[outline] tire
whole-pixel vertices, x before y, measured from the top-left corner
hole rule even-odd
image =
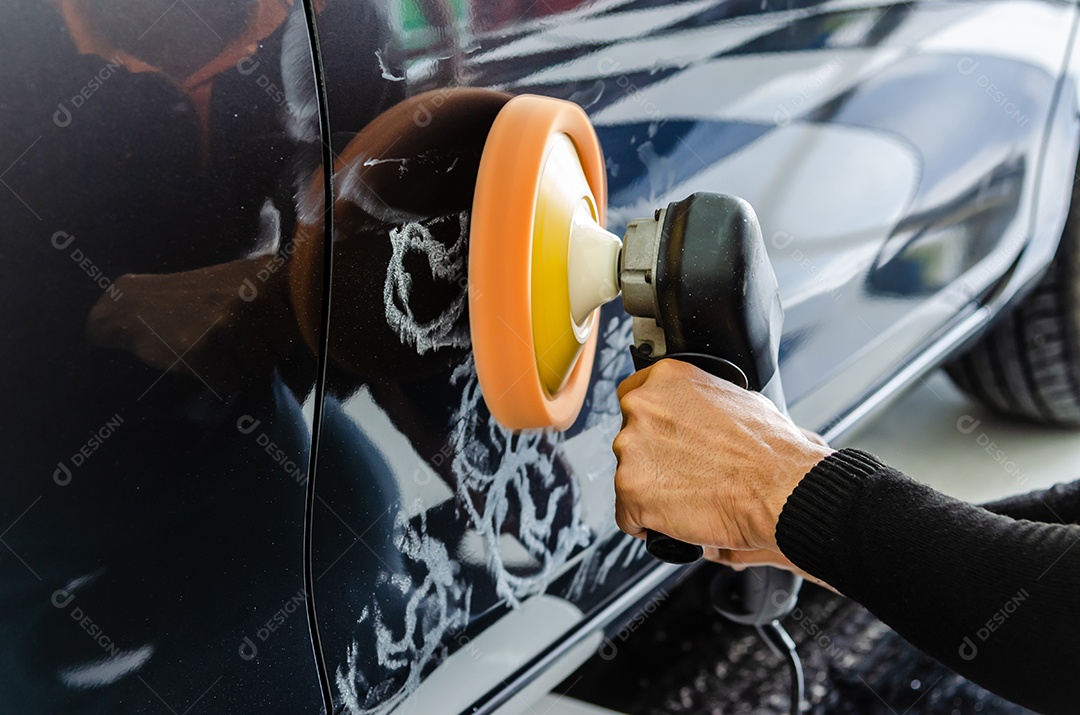
[[[960,389],[1000,413],[1025,420],[1057,426],[1080,427],[1080,192],[1075,190],[1060,245],[1047,273],[1031,293],[1005,315],[963,355],[946,365],[946,371]]]

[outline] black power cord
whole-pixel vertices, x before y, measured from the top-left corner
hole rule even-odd
[[[759,635],[772,651],[787,662],[791,670],[790,693],[791,702],[789,711],[791,715],[801,715],[805,688],[803,668],[794,641],[778,620],[774,620],[769,623],[754,626]]]
[[[752,567],[741,571],[726,568],[718,571],[710,583],[710,602],[719,614],[738,624],[754,626],[761,638],[772,651],[787,662],[791,671],[791,697],[790,714],[801,715],[805,686],[802,665],[794,641],[779,622],[795,609],[802,579],[789,572],[770,567]]]

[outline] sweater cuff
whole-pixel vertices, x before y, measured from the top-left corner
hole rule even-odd
[[[814,466],[799,483],[788,498],[778,520],[776,531],[777,544],[781,552],[795,565],[841,591],[842,570],[838,566],[844,559],[842,551],[847,548],[850,509],[853,501],[859,498],[871,476],[888,467],[875,457],[863,451],[846,448],[833,453]]]

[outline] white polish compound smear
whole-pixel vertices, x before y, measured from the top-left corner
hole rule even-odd
[[[569,465],[561,464],[561,435],[553,432],[513,433],[486,415],[471,354],[451,372],[450,384],[461,392],[459,400],[449,419],[456,503],[471,529],[482,539],[487,570],[500,600],[515,608],[526,597],[543,592],[576,555],[592,543],[595,535],[584,518],[580,489]],[[454,636],[468,627],[473,587],[463,577],[461,564],[443,542],[427,534],[424,512],[420,508],[420,528],[407,521],[405,509],[397,519],[397,545],[408,564],[404,573],[385,573],[376,592],[407,602],[403,614],[375,597],[359,616],[357,626],[375,632],[375,654],[355,639],[336,675],[337,696],[350,715],[383,715],[400,706],[419,686],[424,674],[447,658]],[[384,287],[387,323],[421,354],[447,346],[468,347],[467,328],[459,325],[468,295],[466,286],[468,215],[457,216],[460,228],[458,239],[450,247],[434,238],[429,228],[437,222],[454,220],[455,216],[404,224],[390,231],[392,251]],[[405,260],[412,252],[426,258],[433,277],[461,287],[461,292],[438,317],[420,323],[410,308],[414,278],[405,270]],[[512,536],[535,561],[527,570],[505,564],[499,540]],[[614,350],[607,356],[610,409],[618,410],[614,390],[622,363]],[[628,328],[615,320],[608,325],[612,345],[621,343]],[[599,565],[604,575],[628,549],[624,545]]]
[[[565,569],[571,557],[592,543],[594,535],[583,517],[579,488],[571,473],[557,471],[560,435],[552,433],[513,434],[489,418],[482,418],[481,395],[471,355],[451,374],[450,383],[461,390],[461,399],[451,418],[452,430],[449,440],[456,453],[451,464],[457,481],[455,501],[483,542],[487,567],[499,597],[514,608],[529,595],[540,593]],[[362,609],[356,626],[375,632],[375,654],[355,639],[335,677],[338,700],[350,715],[385,715],[401,705],[419,686],[424,674],[448,657],[454,637],[468,628],[473,588],[462,576],[461,565],[444,542],[427,534],[425,511],[401,509],[395,525],[395,543],[407,564],[405,570],[382,573],[370,606]],[[499,537],[513,536],[537,562],[527,573],[511,571],[503,561]],[[622,547],[604,562],[604,574],[626,549]],[[404,611],[389,608],[387,598],[405,601]],[[420,527],[413,526],[405,514],[419,512]]]
[[[628,347],[632,344],[632,319],[624,314],[611,317],[608,321],[598,346],[596,360],[596,374],[592,380],[590,392],[591,406],[585,417],[585,428],[590,429],[599,426],[609,430],[611,426],[621,427],[621,409],[617,394],[618,385],[633,371]],[[612,440],[618,429],[609,435]]]
[[[572,581],[565,594],[566,598],[573,600],[600,587],[605,583],[613,568],[619,565],[620,557],[624,568],[644,554],[644,542],[625,535],[619,535],[605,545],[591,549],[576,569]]]
[[[497,594],[515,608],[524,597],[541,592],[566,564],[570,556],[591,543],[592,533],[584,519],[579,489],[572,475],[566,473],[560,482],[556,474],[560,435],[547,432],[515,434],[503,428],[493,418],[481,419],[481,395],[471,355],[452,375],[450,384],[462,386],[461,402],[452,419],[453,428],[449,440],[454,449],[452,468],[457,478],[457,502],[466,512],[474,529],[483,539],[488,570],[494,580]],[[511,572],[503,562],[499,541],[503,533],[510,533],[540,565],[527,573]],[[537,503],[532,486],[537,479],[541,482],[543,503]],[[513,503],[518,504],[516,526],[510,530],[508,521],[514,514]]]
[[[290,136],[301,142],[317,142],[319,138],[317,92],[310,57],[310,48],[306,20],[303,11],[294,10],[287,20],[282,44],[281,65],[282,88],[286,126]],[[261,76],[254,70],[253,81]]]
[[[75,666],[61,670],[59,675],[62,682],[70,688],[82,690],[90,690],[107,686],[140,669],[150,658],[154,651],[154,646],[149,644],[134,650],[116,651],[106,658],[90,663]]]
[[[444,347],[468,347],[470,343],[467,326],[460,324],[468,296],[466,284],[467,260],[468,214],[464,212],[458,215],[437,218],[431,221],[407,223],[390,231],[392,250],[384,285],[384,302],[387,324],[396,331],[403,343],[413,346],[421,354]],[[426,322],[420,322],[413,313],[410,303],[413,287],[413,276],[406,271],[405,260],[410,253],[418,253],[425,257],[434,278],[459,287],[460,291],[441,314]],[[460,228],[457,240],[449,247],[432,236],[430,226],[457,219]]]
[[[375,55],[381,74],[382,78],[396,82],[404,81],[406,78],[403,73],[401,76],[395,75],[390,67],[388,66],[383,54],[383,50],[376,50]]]
[[[583,517],[579,490],[571,474],[557,475],[560,436],[551,433],[513,434],[490,419],[481,419],[480,392],[471,356],[454,370],[450,384],[461,387],[461,400],[450,421],[454,425],[450,439],[456,453],[451,465],[457,479],[456,502],[483,541],[488,570],[500,598],[515,608],[525,597],[543,592],[573,556],[592,542],[593,535]],[[449,655],[449,643],[468,626],[473,587],[461,577],[461,564],[450,552],[445,543],[427,534],[424,512],[420,509],[420,527],[414,527],[405,516],[410,510],[401,510],[396,523],[396,545],[409,564],[404,573],[384,573],[375,592],[406,601],[404,614],[392,615],[376,596],[358,617],[357,626],[374,630],[375,654],[354,640],[335,676],[338,699],[350,715],[384,715],[402,704],[419,686],[423,675]],[[513,536],[537,562],[527,573],[511,572],[503,561],[499,540],[504,536]]]
[[[381,715],[394,709],[418,687],[425,671],[448,656],[447,641],[468,626],[472,588],[459,579],[460,565],[450,557],[446,544],[427,534],[426,518],[421,510],[419,527],[413,526],[405,515],[408,510],[400,510],[395,525],[395,544],[409,565],[404,573],[385,574],[377,591],[405,601],[403,615],[389,619],[375,596],[371,608],[365,607],[357,621],[358,628],[372,628],[375,634],[375,658],[355,640],[346,654],[347,669],[337,668],[335,678],[339,700],[350,715]]]
[[[632,320],[625,314],[611,316],[607,322],[597,349],[596,372],[591,383],[589,411],[585,418],[585,426],[598,441],[610,444],[621,427],[621,410],[617,395],[618,384],[634,370],[628,349],[632,342]],[[645,555],[644,541],[619,537],[590,549],[576,570],[564,597],[572,600],[604,585],[612,570],[620,564],[624,567]],[[606,478],[613,479],[613,473]]]

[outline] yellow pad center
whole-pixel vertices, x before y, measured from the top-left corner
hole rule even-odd
[[[533,228],[531,279],[531,300],[534,347],[541,381],[549,395],[554,395],[563,387],[593,328],[594,317],[590,315],[583,324],[575,324],[571,311],[569,283],[569,250],[571,230],[576,212],[586,210],[594,221],[598,220],[594,198],[583,172],[578,154],[570,138],[564,134],[556,134],[551,138],[539,183]]]

